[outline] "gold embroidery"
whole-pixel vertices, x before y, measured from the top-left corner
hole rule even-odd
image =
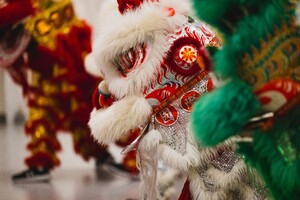
[[[299,62],[300,56],[300,36],[296,28],[290,28],[291,25],[283,24],[279,30],[278,28],[274,30],[274,35],[268,37],[267,41],[261,41],[260,47],[259,49],[255,48],[252,49],[252,54],[246,54],[242,60],[238,68],[238,73],[240,77],[248,82],[253,88],[255,90],[257,89],[267,82],[273,79],[278,78],[289,78],[300,82],[300,71],[296,63]]]

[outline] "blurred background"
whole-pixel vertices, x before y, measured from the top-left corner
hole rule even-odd
[[[70,133],[65,132],[61,132],[57,135],[62,150],[57,155],[60,161],[60,165],[51,173],[50,181],[27,183],[14,183],[11,176],[27,168],[26,167],[24,160],[30,153],[26,147],[30,139],[25,133],[24,129],[25,121],[28,118],[29,112],[21,87],[15,83],[9,73],[4,69],[0,67],[0,165],[0,200],[80,200],[87,199],[91,200],[95,199],[99,200],[128,199],[137,199],[139,195],[138,190],[139,184],[139,180],[123,174],[119,174],[108,169],[108,167],[99,169],[94,159],[84,160],[80,155],[76,154],[73,148],[73,140]],[[96,26],[97,12],[103,0],[73,0],[73,5],[78,18],[85,20],[91,27]],[[116,151],[116,154],[121,153]]]

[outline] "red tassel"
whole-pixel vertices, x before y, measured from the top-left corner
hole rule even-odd
[[[0,7],[0,28],[3,28],[11,26],[16,23],[28,16],[34,13],[34,9],[30,0],[13,0],[11,1],[3,6],[4,7]]]

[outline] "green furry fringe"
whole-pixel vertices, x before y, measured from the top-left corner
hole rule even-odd
[[[261,49],[261,42],[274,35],[274,29],[280,29],[283,24],[291,25],[291,20],[295,15],[295,4],[288,0],[194,0],[194,7],[199,18],[214,27],[223,36],[222,40],[224,41],[222,48],[215,52],[212,57],[213,63],[213,72],[222,79],[227,80],[233,80],[226,84],[216,89],[209,94],[204,95],[195,105],[191,117],[192,127],[195,133],[195,137],[202,144],[211,146],[216,145],[233,135],[240,134],[243,127],[251,117],[257,113],[260,105],[251,90],[251,87],[238,78],[237,70],[241,60],[245,54],[253,56],[252,48]],[[243,155],[247,164],[255,168],[259,173],[269,188],[274,198],[280,200],[285,200],[289,199],[294,200],[299,199],[300,195],[300,132],[299,128],[300,124],[300,104],[293,112],[276,122],[275,126],[266,133],[256,130],[253,136],[253,142],[249,143],[240,143],[238,152]]]
[[[256,115],[260,107],[257,99],[252,93],[252,88],[239,79],[235,79],[226,84],[225,86],[217,89],[214,92],[206,94],[201,97],[200,101],[195,103],[191,116],[193,130],[195,134],[195,138],[203,144],[209,146],[215,145],[233,135],[239,134],[251,116]]]
[[[243,155],[246,163],[256,169],[266,183],[275,200],[294,200],[299,199],[300,195],[300,142],[299,138],[300,134],[300,104],[293,111],[279,120],[273,128],[267,132],[262,132],[258,130],[253,134],[253,143],[240,143],[239,145],[238,152]]]

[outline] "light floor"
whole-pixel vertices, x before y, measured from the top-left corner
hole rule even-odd
[[[22,124],[12,126],[0,125],[0,200],[134,200],[139,199],[139,181],[131,179],[127,177],[107,172],[96,173],[94,159],[87,162],[83,161],[80,156],[74,154],[70,135],[67,133],[61,133],[58,137],[61,143],[63,150],[59,155],[61,162],[61,166],[54,170],[51,174],[52,178],[50,182],[45,183],[15,184],[11,181],[11,174],[24,170],[25,166],[23,162],[28,153],[25,147],[28,139],[25,135]],[[177,184],[178,189],[170,200],[176,199],[181,189],[183,183],[181,179]]]

